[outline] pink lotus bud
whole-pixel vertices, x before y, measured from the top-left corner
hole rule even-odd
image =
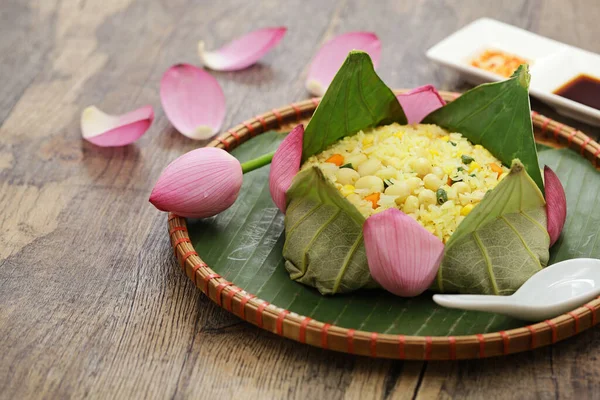
[[[238,160],[227,152],[218,148],[206,147],[191,151],[181,156],[168,165],[162,173],[152,191],[149,200],[157,209],[174,213],[182,217],[201,218],[213,216],[229,208],[235,201],[239,193],[242,183],[242,169]]]

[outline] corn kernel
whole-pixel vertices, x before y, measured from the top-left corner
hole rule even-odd
[[[344,197],[349,196],[349,195],[354,193],[355,187],[352,185],[345,185],[341,188],[341,192]]]
[[[469,172],[474,172],[472,171],[479,170],[481,168],[479,164],[476,162],[474,161],[469,164]]]
[[[467,216],[472,210],[474,206],[473,204],[467,204],[461,208],[460,215],[463,216]]]
[[[395,132],[393,136],[400,139],[403,137],[403,132]]]
[[[449,142],[449,138],[450,139],[448,135],[444,136],[443,135],[440,139],[445,142]]]
[[[433,149],[429,149],[429,153],[434,156],[441,154],[437,151],[438,150]]]

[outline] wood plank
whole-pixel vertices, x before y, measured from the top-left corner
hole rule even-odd
[[[212,47],[259,26],[286,25],[290,29],[284,41],[258,65],[237,73],[213,73],[225,90],[228,109],[225,126],[230,126],[265,110],[308,97],[303,85],[309,62],[322,42],[336,34],[353,30],[375,30],[384,42],[380,74],[391,87],[409,87],[429,83],[450,90],[466,86],[453,73],[430,65],[423,51],[467,22],[488,15],[600,53],[598,13],[594,0],[530,2],[464,1],[371,2],[366,0],[264,2],[226,1],[222,2],[115,0],[4,0],[0,13],[0,77],[0,209],[0,398],[132,397],[163,398],[234,396],[241,398],[407,398],[499,396],[515,388],[526,397],[594,397],[600,376],[595,353],[600,347],[600,333],[597,328],[553,347],[507,358],[446,363],[375,360],[329,352],[285,340],[251,326],[208,301],[180,271],[172,255],[166,231],[166,218],[147,203],[147,196],[165,164],[177,156],[200,145],[176,133],[161,111],[157,88],[163,71],[176,62],[198,63],[196,44],[200,38]],[[79,120],[81,110],[92,103],[109,113],[120,113],[148,103],[154,105],[157,119],[147,135],[131,147],[101,150],[80,139]],[[547,115],[555,117],[549,109],[534,102]]]

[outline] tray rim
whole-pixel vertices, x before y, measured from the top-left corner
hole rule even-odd
[[[340,327],[305,317],[268,303],[247,292],[221,277],[204,262],[195,250],[189,237],[185,218],[170,213],[168,219],[169,236],[177,261],[193,284],[218,305],[248,322],[283,337],[325,349],[380,358],[419,360],[448,360],[481,358],[511,354],[542,347],[570,337],[595,325],[598,321],[597,311],[600,307],[600,296],[584,305],[552,319],[510,330],[481,334],[454,336],[416,336],[362,331]],[[320,98],[313,98],[272,110],[245,121],[222,134],[207,145],[229,151],[257,135],[272,130],[277,130],[310,117],[320,102]],[[537,128],[536,141],[556,146],[569,147],[579,150],[580,154],[590,160],[596,168],[600,168],[600,144],[578,130],[532,111],[533,126]],[[460,97],[460,93],[440,91],[441,96],[448,102]],[[407,90],[395,90],[396,94]]]

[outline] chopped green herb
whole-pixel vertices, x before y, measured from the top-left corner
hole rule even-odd
[[[384,179],[384,189],[388,189],[386,188],[393,185],[393,182],[391,181],[392,180]]]
[[[476,177],[476,175],[477,174],[473,173],[468,176],[472,177]]]
[[[443,189],[439,188],[436,192],[437,203],[441,205],[442,204],[449,200],[448,199],[447,192]]]
[[[461,158],[462,162],[467,165],[474,161],[474,158],[470,156],[466,155],[462,155]]]
[[[458,172],[463,171],[464,171],[464,168],[461,166],[457,168],[457,170]]]
[[[454,142],[452,141],[448,142],[453,146],[457,147],[456,146],[458,145]]]
[[[349,163],[345,164],[339,167],[342,168],[348,168],[353,169],[353,167],[352,163]]]

